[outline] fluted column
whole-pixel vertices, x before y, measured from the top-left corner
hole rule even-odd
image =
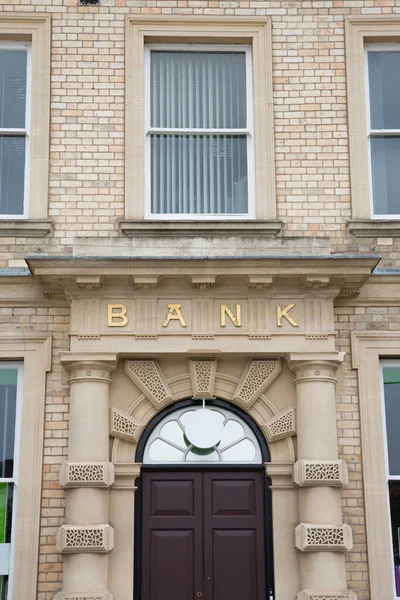
[[[61,466],[60,477],[61,484],[66,488],[66,524],[59,529],[57,536],[57,547],[64,555],[63,590],[56,596],[57,600],[67,600],[72,593],[74,599],[99,598],[106,600],[112,600],[107,588],[108,580],[108,553],[114,546],[114,530],[108,523],[109,515],[109,487],[114,481],[114,467],[109,461],[109,386],[111,382],[111,373],[116,366],[116,355],[96,353],[93,361],[91,355],[83,356],[66,353],[61,357],[70,387],[70,418],[68,460]]]
[[[300,522],[295,531],[295,543],[300,552],[302,590],[298,595],[298,600],[316,599],[330,597],[340,592],[340,598],[352,600],[355,596],[347,588],[344,552],[352,547],[351,528],[342,523],[341,500],[341,487],[347,483],[347,473],[346,464],[338,459],[335,390],[336,381],[335,374],[343,359],[343,353],[332,353],[310,354],[294,353],[289,356],[288,365],[295,375],[297,403],[297,448],[298,460],[294,468],[294,479],[299,488],[299,516]]]

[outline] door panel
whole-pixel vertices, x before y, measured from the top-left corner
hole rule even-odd
[[[195,600],[200,592],[205,600],[266,600],[265,568],[266,562],[264,540],[265,525],[264,510],[264,487],[265,477],[261,471],[231,472],[206,471],[202,472],[144,472],[142,473],[143,497],[142,589],[141,600]]]
[[[204,547],[206,600],[262,600],[266,599],[265,566],[264,474],[260,471],[236,472],[214,472],[203,473],[204,497]]]
[[[177,472],[169,473],[144,472],[142,476],[143,480],[143,494],[142,595],[142,600],[193,600],[197,591],[202,588],[203,571],[202,516],[203,511],[202,500],[202,474]]]

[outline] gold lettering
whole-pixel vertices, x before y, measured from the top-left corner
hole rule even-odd
[[[221,326],[224,327],[226,326],[226,315],[227,315],[235,326],[236,327],[241,327],[241,306],[240,304],[236,304],[236,316],[234,316],[234,315],[227,305],[223,304],[221,304]]]
[[[297,322],[288,314],[290,310],[294,308],[297,305],[293,303],[294,304],[290,304],[283,309],[282,308],[280,304],[277,304],[277,325],[278,327],[282,327],[282,318],[286,318],[289,323],[294,327],[298,327],[299,326]]]
[[[126,305],[122,304],[108,304],[108,327],[124,327],[128,324],[127,309]]]
[[[165,320],[163,324],[163,327],[167,327],[170,321],[173,320],[179,320],[181,324],[182,328],[187,326],[183,316],[181,312],[182,305],[180,304],[168,304],[168,312]]]

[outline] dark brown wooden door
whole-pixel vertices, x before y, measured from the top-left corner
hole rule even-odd
[[[142,472],[143,484],[142,573],[141,600],[193,600],[201,598],[205,600],[266,600],[265,572],[266,568],[265,544],[264,489],[265,477],[261,471],[235,472],[218,471],[192,472]]]

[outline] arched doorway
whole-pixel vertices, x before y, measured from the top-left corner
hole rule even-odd
[[[211,422],[201,424],[196,433],[209,439],[203,443],[199,438],[193,443],[190,424],[199,422],[201,406],[198,400],[187,400],[175,404],[155,415],[142,435],[137,448],[136,461],[143,464],[140,477],[137,481],[136,526],[136,548],[140,549],[135,556],[135,600],[191,600],[197,598],[208,600],[269,600],[273,598],[273,568],[271,510],[269,481],[265,476],[264,463],[269,461],[268,448],[264,437],[252,419],[236,406],[221,400],[208,400],[205,408],[212,414]],[[209,435],[215,423],[214,439]]]

